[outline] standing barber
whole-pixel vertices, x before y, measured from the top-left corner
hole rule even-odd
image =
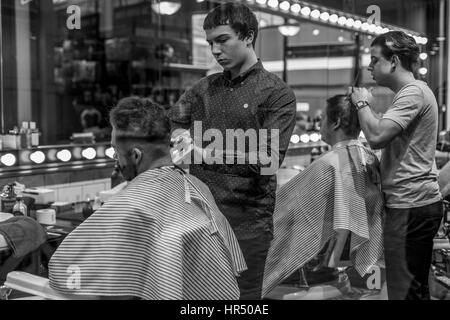
[[[378,85],[388,87],[396,94],[392,104],[382,118],[375,116],[370,107],[373,96],[366,88],[353,88],[352,100],[357,106],[361,127],[370,146],[375,149],[383,149],[381,163],[382,190],[386,199],[385,244],[386,273],[389,299],[430,299],[428,279],[434,237],[439,227],[443,215],[442,200],[438,184],[438,174],[435,162],[435,155],[438,125],[438,107],[435,97],[426,83],[415,79],[413,71],[420,52],[414,38],[399,31],[392,31],[379,36],[371,44],[371,62],[368,69]]]
[[[170,112],[172,131],[182,128],[190,131],[190,135],[194,141],[203,140],[198,136],[211,128],[222,135],[224,142],[229,139],[230,132],[234,132],[237,140],[245,139],[245,151],[240,154],[234,150],[215,150],[215,155],[223,158],[223,164],[204,161],[190,166],[190,173],[196,176],[208,185],[220,209],[229,221],[236,235],[247,263],[248,271],[244,272],[238,280],[242,299],[261,299],[261,293],[265,261],[273,234],[273,215],[277,182],[275,174],[283,160],[295,125],[296,99],[291,89],[275,75],[265,70],[255,52],[255,46],[258,30],[258,22],[255,15],[246,5],[227,3],[217,7],[207,15],[203,26],[214,57],[225,71],[202,79],[183,95]],[[276,163],[274,171],[267,173],[267,163],[248,161],[260,152],[263,145],[265,151]],[[251,137],[247,141],[245,134],[253,130],[260,137],[257,150],[252,146]],[[204,142],[195,146],[195,150],[206,160],[206,146]],[[267,139],[261,139],[260,132],[268,130]],[[200,132],[194,129],[199,123],[202,127]]]

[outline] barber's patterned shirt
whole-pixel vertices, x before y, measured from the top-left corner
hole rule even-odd
[[[261,129],[267,129],[267,154],[278,154],[277,168],[283,162],[295,124],[296,100],[294,93],[279,77],[265,70],[260,60],[253,67],[233,80],[228,72],[215,74],[202,79],[182,96],[178,102],[171,110],[169,115],[172,123],[172,131],[179,128],[190,129],[191,137],[195,138],[194,123],[201,120],[201,135],[209,129],[217,129],[224,136],[223,149],[226,149],[227,131],[241,129],[245,132],[250,129],[254,129],[259,134]],[[272,217],[275,203],[276,181],[276,175],[261,175],[262,164],[233,164],[192,164],[189,171],[208,185],[221,211],[228,219],[239,240],[255,238],[263,232],[272,232],[273,228]],[[276,150],[271,150],[271,133],[273,129],[279,129],[279,144]],[[212,141],[203,141],[203,148],[207,147]],[[245,152],[251,151],[247,140]],[[258,144],[260,148],[262,141],[258,139]]]

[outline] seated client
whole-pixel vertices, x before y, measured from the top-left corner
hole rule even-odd
[[[360,128],[356,109],[352,107],[347,96],[339,95],[328,99],[321,125],[321,138],[333,148],[282,187],[278,191],[274,219],[274,236],[265,266],[264,287],[264,295],[266,295],[279,284],[325,249],[330,242],[334,244],[328,259],[325,263],[327,267],[336,267],[338,263],[349,235],[350,235],[350,257],[356,270],[363,277],[375,264],[383,262],[382,222],[384,213],[383,197],[380,188],[379,163],[376,155],[359,141]]]
[[[208,188],[201,181],[172,165],[170,154],[170,127],[163,108],[147,100],[132,97],[121,100],[109,115],[112,126],[112,143],[124,178],[130,182],[126,188],[109,200],[64,240],[50,261],[49,268],[50,286],[61,293],[106,298],[162,299],[166,300],[179,299],[193,300],[202,299],[239,299],[239,290],[236,278],[246,267],[239,245],[229,224],[216,205]]]

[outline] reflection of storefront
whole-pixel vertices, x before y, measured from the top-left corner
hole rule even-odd
[[[367,70],[370,60],[369,48],[374,37],[389,30],[402,30],[414,36],[420,45],[423,53],[418,70],[417,77],[428,82],[434,90],[438,87],[439,78],[443,76],[442,71],[435,68],[439,58],[443,54],[442,50],[433,51],[432,41],[436,37],[440,19],[429,19],[430,16],[439,16],[439,1],[379,1],[375,3],[367,1],[316,1],[312,3],[301,1],[254,1],[249,3],[252,8],[261,12],[260,18],[264,23],[261,31],[257,49],[267,69],[281,76],[283,71],[283,55],[285,51],[287,61],[288,83],[294,89],[302,111],[312,118],[324,107],[327,97],[345,92],[348,87],[355,84],[375,88],[376,106],[377,112],[383,113],[392,101],[393,95],[388,89],[376,86]],[[270,19],[274,16],[283,18],[299,26],[301,30],[296,35],[287,37],[287,50],[283,50],[283,40],[276,28],[269,28],[267,24],[279,25],[285,23],[282,19]],[[367,9],[374,4],[381,10],[380,15],[381,21],[373,20]],[[408,9],[408,15],[404,15],[405,9]]]
[[[120,98],[131,94],[147,97],[169,108],[184,91],[205,75],[220,70],[214,62],[205,39],[202,24],[206,11],[222,1],[183,1],[171,15],[157,13],[150,2],[141,0],[130,1],[86,0],[61,1],[41,0],[23,4],[17,0],[13,2],[2,2],[2,25],[4,69],[2,85],[3,91],[3,119],[5,133],[25,121],[35,121],[42,132],[41,144],[69,143],[73,132],[91,131],[95,134],[98,142],[110,140],[107,116],[109,108]],[[255,10],[261,25],[256,49],[266,68],[282,77],[284,68],[287,72],[288,84],[294,89],[298,101],[299,119],[309,123],[304,130],[314,129],[314,121],[322,110],[328,97],[345,91],[348,86],[356,83],[365,86],[375,86],[367,70],[370,44],[376,35],[389,29],[407,29],[421,42],[428,36],[428,43],[421,46],[428,57],[420,62],[429,72],[418,76],[428,81],[437,95],[441,106],[445,104],[445,91],[440,84],[446,77],[443,66],[447,60],[444,55],[443,42],[436,40],[441,31],[443,18],[439,15],[443,2],[438,0],[391,1],[381,0],[376,3],[381,9],[381,26],[371,23],[367,9],[372,1],[357,1],[325,0],[308,3],[301,1],[244,1]],[[384,88],[375,88],[377,110],[383,113],[394,95]],[[284,47],[283,38],[276,27],[287,20],[298,25],[301,32],[288,38]],[[67,22],[71,14],[66,9],[72,4],[80,7],[81,29],[68,29]],[[408,7],[408,15],[401,14]]]

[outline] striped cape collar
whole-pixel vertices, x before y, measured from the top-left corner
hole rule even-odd
[[[215,203],[213,198],[208,197],[197,185],[197,183],[187,174],[180,168],[176,166],[168,166],[148,170],[144,172],[132,181],[132,183],[140,184],[145,183],[176,171],[183,175],[184,185],[184,192],[185,202],[190,204],[193,199],[198,199],[203,203],[204,213],[210,221],[210,231],[213,233],[218,233],[223,240],[226,247],[232,259],[232,268],[235,276],[239,276],[239,274],[247,269],[244,257],[243,257],[238,249],[238,244],[234,237],[229,235],[232,233],[231,227],[225,225],[221,222],[221,218],[225,219]]]
[[[150,169],[142,173],[135,178],[135,180],[142,179],[148,180],[152,180],[157,178],[161,176],[162,174],[166,174],[178,169],[174,166],[163,166],[165,167],[161,167]]]
[[[333,150],[349,146],[358,146],[363,147],[363,145],[361,141],[357,139],[349,139],[351,140],[347,140],[341,141],[337,143],[332,146],[332,150]]]

